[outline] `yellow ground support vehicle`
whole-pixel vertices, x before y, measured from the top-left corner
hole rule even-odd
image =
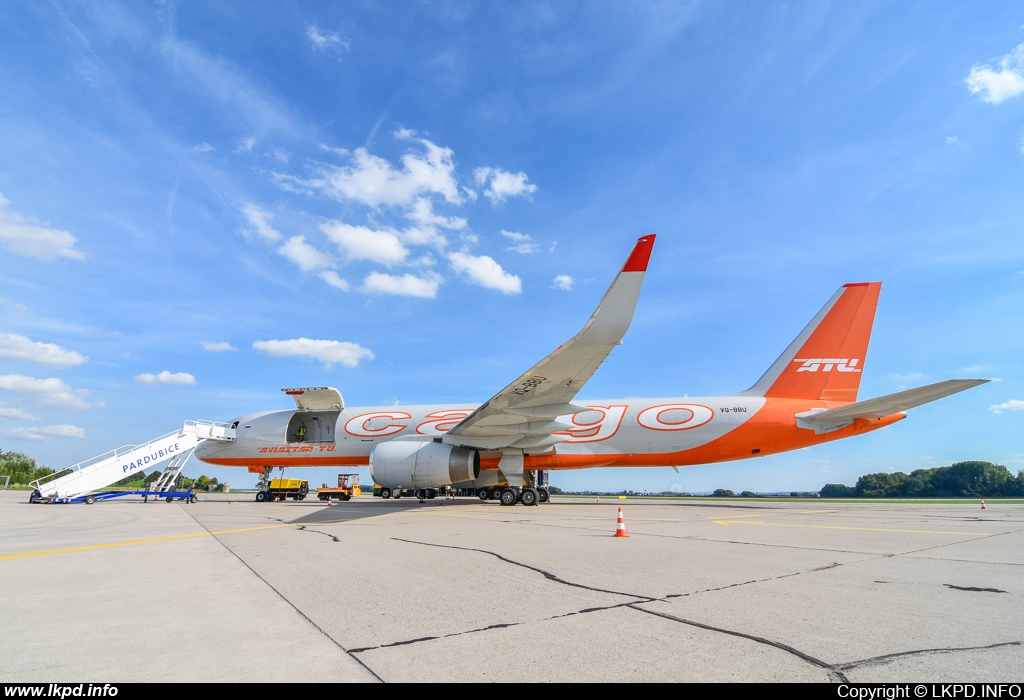
[[[361,489],[358,474],[338,474],[338,487],[326,487],[326,484],[317,489],[317,495],[320,501],[327,501],[333,499],[339,499],[344,501],[348,501],[353,497],[357,497],[361,495]]]
[[[309,487],[308,480],[304,480],[287,478],[278,478],[270,480],[268,491],[258,491],[256,494],[256,501],[273,501],[278,499],[283,501],[289,498],[300,501],[304,500],[309,491]]]

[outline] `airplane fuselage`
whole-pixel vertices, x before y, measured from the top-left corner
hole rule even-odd
[[[796,415],[843,405],[839,402],[729,395],[717,397],[594,400],[577,402],[590,410],[557,419],[570,427],[554,434],[565,440],[550,448],[526,453],[524,468],[550,470],[595,467],[662,466],[684,466],[757,457],[800,448],[866,432],[894,423],[906,416],[902,412],[871,420],[859,419],[849,426],[821,434],[798,424]],[[332,412],[271,411],[243,416],[237,422],[237,437],[234,443],[206,443],[197,448],[196,457],[217,466],[256,467],[365,466],[375,445],[392,440],[444,440],[443,436],[478,407],[472,404],[444,405],[352,407]],[[501,453],[482,451],[481,469],[497,469]],[[300,422],[307,427],[302,436],[295,435]]]

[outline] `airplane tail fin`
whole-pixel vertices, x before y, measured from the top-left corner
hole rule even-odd
[[[881,282],[848,283],[839,289],[755,385],[740,395],[823,400],[848,403],[856,401],[881,286]]]

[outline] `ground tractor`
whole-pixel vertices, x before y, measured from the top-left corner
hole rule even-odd
[[[289,498],[300,501],[304,500],[309,491],[309,487],[308,480],[304,480],[287,478],[278,478],[270,480],[267,490],[257,490],[255,500],[259,502],[279,500],[285,501]]]
[[[358,497],[362,494],[358,474],[338,474],[338,487],[328,487],[324,483],[317,491],[317,497],[322,501],[337,500],[348,501],[353,497]]]

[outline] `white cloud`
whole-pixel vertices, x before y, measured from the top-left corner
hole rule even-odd
[[[417,198],[427,195],[440,195],[450,203],[462,203],[458,185],[454,177],[455,166],[451,149],[438,146],[427,139],[415,139],[425,148],[425,153],[407,153],[401,157],[402,169],[396,169],[385,159],[372,155],[364,148],[356,149],[349,159],[353,162],[346,166],[329,166],[321,169],[319,178],[299,183],[318,189],[339,200],[351,200],[375,207],[383,205],[411,208]]]
[[[192,152],[197,153],[206,153],[211,152],[215,150],[215,148],[209,144],[204,142],[199,145],[192,148]]]
[[[67,367],[79,365],[85,363],[88,358],[75,351],[65,349],[55,344],[36,342],[24,336],[14,334],[0,333],[0,359],[19,360],[31,362],[50,367]]]
[[[569,291],[573,288],[575,281],[573,277],[568,275],[557,275],[554,279],[552,288],[567,291]]]
[[[333,219],[320,224],[319,229],[339,246],[349,260],[364,260],[389,265],[403,262],[410,253],[394,230],[377,230],[362,226],[353,226]]]
[[[134,381],[144,384],[151,385],[165,384],[166,385],[191,385],[196,384],[196,380],[194,376],[188,373],[172,373],[165,370],[156,375],[149,373],[143,373],[135,377]]]
[[[447,246],[448,242],[444,235],[439,232],[433,225],[421,225],[419,226],[410,226],[399,233],[403,242],[412,245],[431,245],[439,249],[443,249]]]
[[[315,50],[343,49],[349,50],[350,46],[350,42],[333,32],[322,32],[319,28],[314,25],[307,26],[307,36]]]
[[[274,242],[282,238],[282,234],[274,228],[270,223],[274,217],[273,213],[264,210],[252,203],[247,203],[243,208],[243,214],[251,227],[251,231],[256,233],[262,239],[269,242]]]
[[[539,251],[539,247],[528,234],[523,234],[519,232],[513,232],[501,230],[501,235],[511,240],[515,245],[506,249],[509,251],[524,254],[532,254]]]
[[[424,277],[419,277],[409,274],[399,276],[373,272],[364,279],[362,291],[369,293],[381,293],[435,299],[442,278],[434,273],[429,273]]]
[[[201,344],[205,350],[212,352],[219,352],[232,351],[237,350],[228,342],[217,342],[201,341]]]
[[[449,254],[448,258],[455,270],[466,275],[472,281],[482,286],[500,291],[506,294],[513,294],[522,292],[522,286],[520,278],[505,272],[497,262],[488,256],[474,256],[466,253],[456,252]]]
[[[259,341],[253,343],[253,348],[267,352],[271,357],[295,356],[312,358],[321,361],[327,368],[335,363],[339,363],[347,367],[354,368],[364,359],[372,360],[375,356],[370,350],[354,343],[329,340],[317,340],[305,338],[300,339]]]
[[[528,177],[524,172],[512,173],[499,168],[480,167],[474,170],[474,176],[478,185],[487,185],[484,194],[496,205],[503,202],[508,198],[514,196],[527,196],[537,191],[537,185],[527,184]]]
[[[37,428],[36,427],[20,428],[16,428],[3,431],[3,434],[12,437],[40,441],[52,441],[57,438],[71,438],[82,439],[86,438],[86,433],[84,429],[75,425],[60,424]]]
[[[320,251],[306,243],[304,236],[293,236],[277,249],[279,253],[300,267],[302,271],[306,272],[318,270],[333,266],[333,258],[328,254]]]
[[[251,136],[240,139],[240,140],[235,150],[236,153],[251,153],[255,145],[256,141],[255,137]]]
[[[102,406],[102,404],[89,404],[85,399],[88,394],[87,390],[75,390],[57,378],[38,379],[22,375],[13,374],[11,375],[0,375],[0,389],[21,395],[32,403],[74,411],[82,411],[94,406]]]
[[[1024,410],[1024,401],[1020,400],[1010,400],[1001,404],[995,405],[991,405],[987,408],[994,414],[999,414],[1005,411],[1019,411]]]
[[[30,420],[35,421],[40,419],[22,409],[8,407],[0,405],[0,418],[23,420]]]
[[[997,68],[987,64],[982,66],[974,66],[965,80],[971,93],[980,95],[982,100],[993,104],[997,104],[1024,93],[1024,44],[1020,44],[1008,54],[1000,59]]]
[[[67,231],[42,226],[16,212],[6,209],[11,202],[0,193],[0,243],[13,254],[49,262],[59,257],[80,260],[85,258],[85,254],[74,248],[77,239]]]
[[[421,197],[416,199],[411,210],[405,215],[408,219],[421,224],[428,224],[435,225],[452,230],[461,230],[465,228],[467,224],[467,219],[460,217],[446,217],[433,213],[432,204],[429,199]]]
[[[327,270],[319,274],[320,278],[328,284],[343,291],[350,291],[350,285],[346,280],[342,278],[333,270]]]

